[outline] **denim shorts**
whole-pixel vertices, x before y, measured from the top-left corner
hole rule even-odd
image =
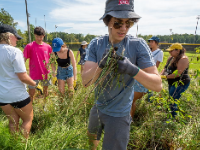
[[[57,73],[57,79],[63,80],[67,80],[69,78],[73,77],[73,68],[71,65],[66,68],[58,66]]]
[[[39,83],[41,83],[42,86],[48,86],[52,83],[49,82],[51,81],[46,79],[44,80],[34,80],[38,86]],[[31,89],[35,89],[35,87],[34,86],[30,86],[29,84],[28,88]]]
[[[135,79],[134,88],[134,92],[136,92],[147,93],[148,91],[148,89],[146,88],[136,80]]]
[[[130,115],[122,117],[115,117],[104,114],[99,111],[96,106],[93,106],[93,107],[90,112],[89,121],[88,130],[90,134],[95,134],[97,135],[97,139],[95,140],[100,140],[101,134],[102,134],[102,130],[104,130],[104,136],[102,148],[104,150],[126,150],[128,145],[130,130],[130,126],[132,119]]]

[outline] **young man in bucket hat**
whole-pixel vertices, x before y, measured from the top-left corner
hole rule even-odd
[[[106,6],[105,13],[102,18],[105,24],[108,28],[108,35],[103,36],[93,39],[88,46],[88,50],[86,53],[86,60],[82,75],[82,81],[85,87],[89,86],[99,78],[100,74],[106,63],[107,53],[111,46],[118,48],[116,52],[118,56],[123,52],[123,59],[117,61],[118,67],[118,73],[121,74],[119,79],[116,77],[110,81],[110,75],[106,76],[105,80],[101,82],[101,87],[99,84],[95,91],[95,104],[91,110],[89,118],[88,134],[90,142],[92,145],[91,149],[95,150],[98,145],[103,128],[104,130],[104,138],[102,148],[104,150],[126,150],[127,145],[129,140],[129,136],[131,120],[130,111],[134,93],[133,83],[134,85],[134,79],[136,79],[147,88],[159,92],[162,88],[161,78],[160,77],[154,62],[149,48],[147,44],[143,39],[135,38],[131,35],[127,35],[129,28],[141,18],[134,11],[134,7],[133,0],[106,0]],[[98,89],[103,87],[103,91],[99,93]]]

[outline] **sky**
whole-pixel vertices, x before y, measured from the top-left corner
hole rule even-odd
[[[108,33],[107,27],[104,24],[102,20],[98,20],[103,16],[105,9],[105,0],[27,0],[28,11],[30,15],[29,22],[35,26],[42,26],[45,30],[45,22],[46,24],[46,30],[48,33],[57,31],[58,32],[76,33],[76,34],[80,33],[85,35],[89,34],[96,35],[103,35]],[[134,0],[134,9],[136,13],[142,17],[139,21],[137,25],[135,25],[129,30],[129,34],[136,35],[136,34],[149,35],[164,35],[177,34],[194,34],[198,20],[196,19],[199,14],[200,16],[200,0]],[[26,13],[25,0],[0,0],[0,8],[3,8],[13,17],[15,22],[18,22],[17,29],[21,29],[23,33],[27,28],[27,22]],[[197,34],[200,35],[200,21],[197,30]],[[59,27],[55,28],[55,25]],[[138,31],[136,30],[138,25]]]

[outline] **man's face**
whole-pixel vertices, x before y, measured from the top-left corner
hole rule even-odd
[[[35,39],[36,43],[41,44],[43,42],[44,36],[45,35],[39,35],[33,34],[35,35]]]
[[[150,40],[149,43],[149,47],[151,48],[155,48],[157,45],[155,41],[154,40]]]
[[[118,43],[124,39],[129,29],[134,23],[134,22],[127,18],[128,19],[124,19],[116,18],[112,17],[108,25],[109,34],[109,38],[111,43]]]

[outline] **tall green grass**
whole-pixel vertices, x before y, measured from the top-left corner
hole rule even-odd
[[[55,86],[49,86],[49,95],[45,104],[41,95],[37,93],[33,104],[34,110],[34,117],[30,137],[26,142],[21,135],[10,135],[8,127],[8,121],[2,111],[0,111],[0,149],[7,150],[52,150],[89,149],[87,134],[87,129],[89,113],[94,101],[94,92],[90,93],[91,88],[93,87],[85,88],[81,85],[80,67],[78,64],[78,88],[75,92],[74,97],[70,98],[66,95],[63,103],[60,102],[61,97],[59,95],[58,88]],[[146,101],[146,96],[137,101],[137,109],[134,117],[134,121],[131,125],[130,138],[128,150],[138,149],[139,150],[143,149],[146,150],[160,149],[164,150],[170,149],[176,149],[181,147],[184,149],[193,150],[200,149],[200,125],[199,121],[200,105],[200,92],[198,82],[198,78],[192,78],[191,84],[186,92],[182,96],[180,100],[181,101],[180,105],[184,112],[182,112],[184,116],[181,121],[176,121],[172,120],[170,123],[166,123],[168,111],[166,109],[165,102],[168,98],[168,86],[166,81],[163,81],[163,90],[159,93],[154,93],[154,102],[150,103]],[[166,51],[165,54],[164,61],[159,69],[161,71],[166,61],[168,53]],[[195,59],[195,54],[187,53],[188,56]],[[197,66],[191,66],[190,68],[195,70]],[[100,150],[102,142],[101,140],[98,150]],[[200,65],[196,61],[198,69]]]

